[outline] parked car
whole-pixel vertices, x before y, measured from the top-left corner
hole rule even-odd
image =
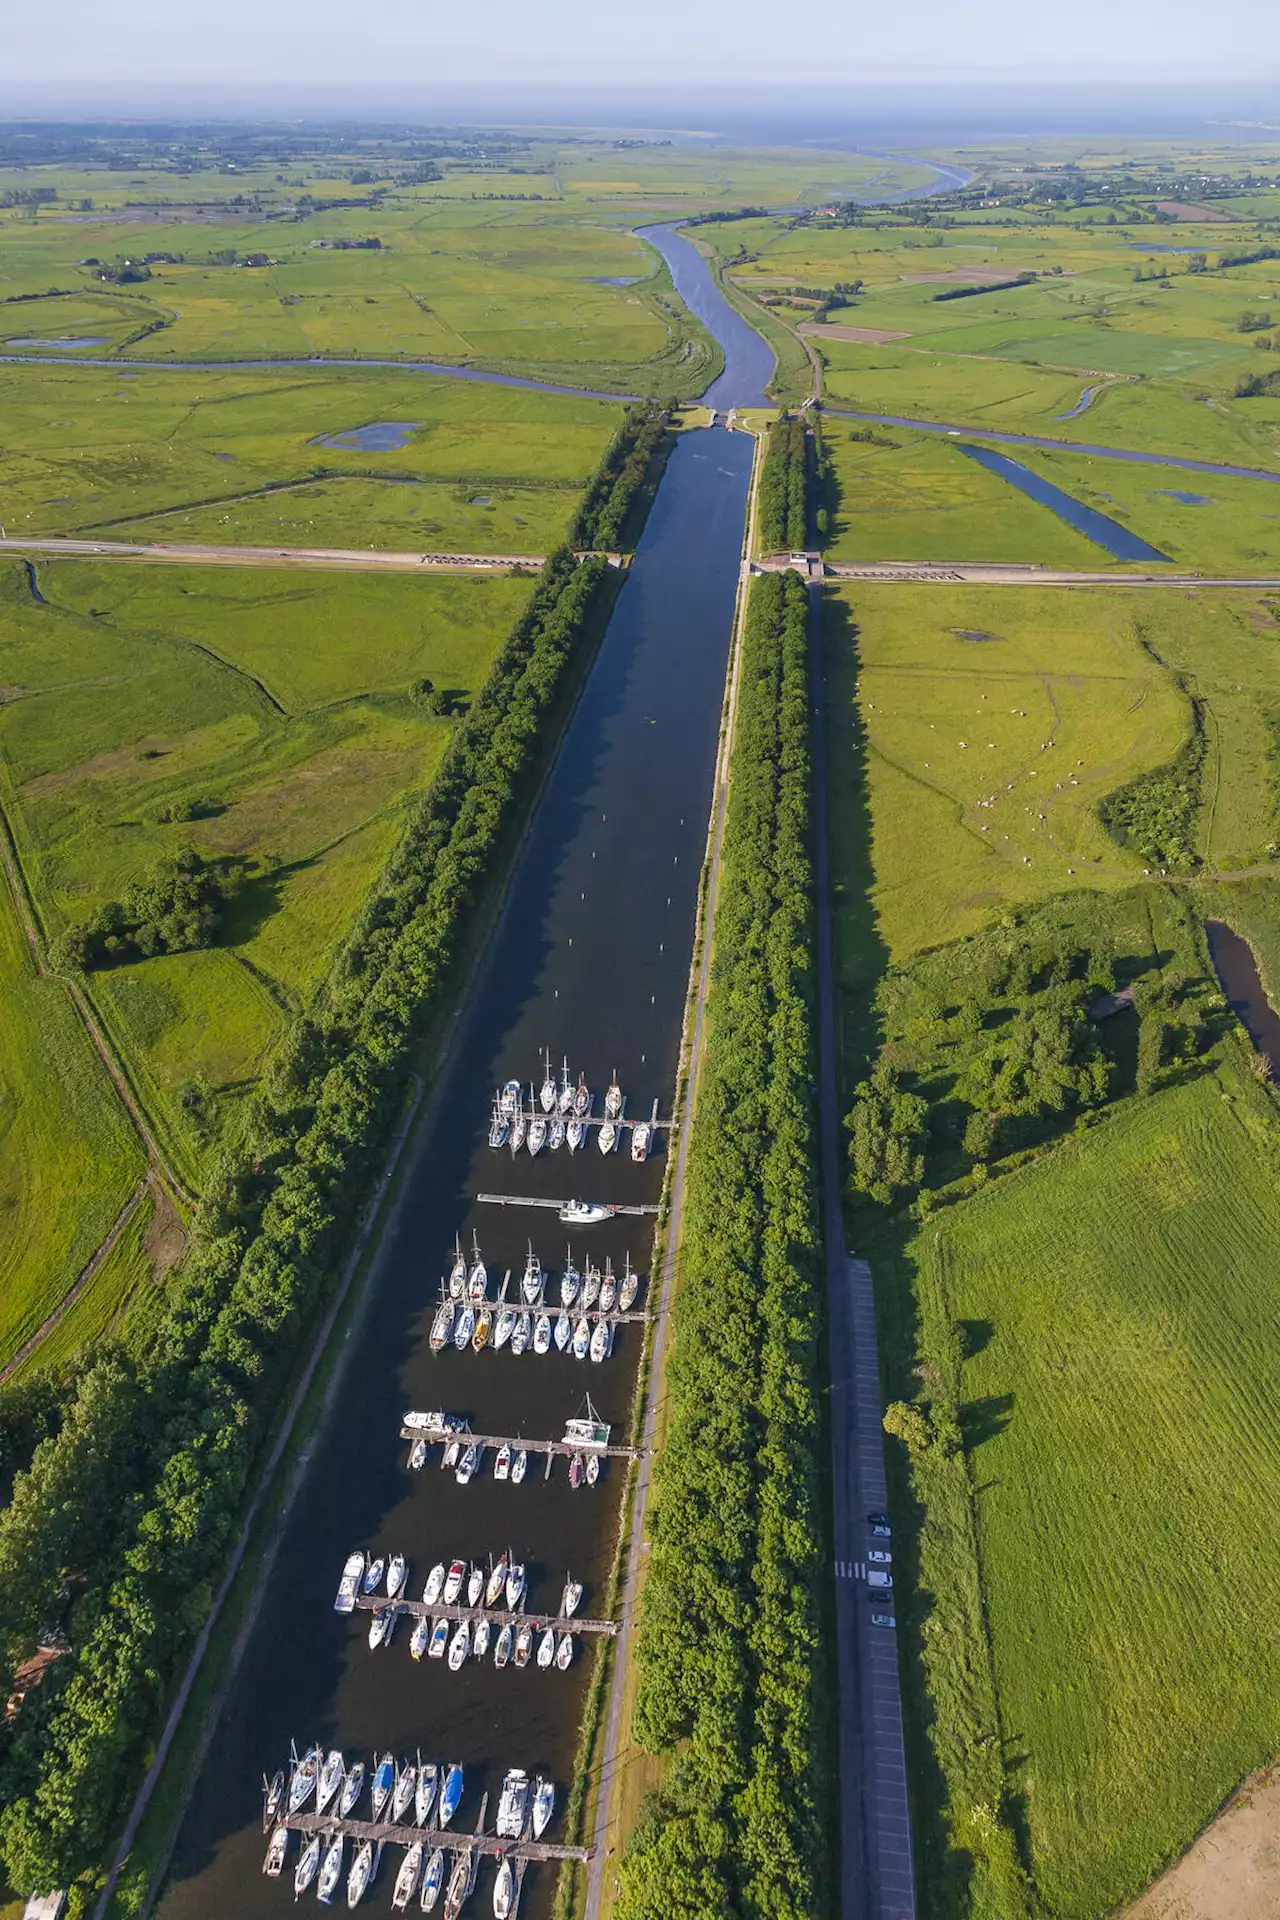
[[[867,1523],[873,1534],[882,1537],[891,1537],[891,1524],[887,1514],[873,1511],[867,1514]]]
[[[887,1566],[892,1563],[892,1554],[887,1549],[879,1548],[869,1548],[867,1552],[867,1559],[869,1564]]]
[[[880,1610],[873,1610],[870,1614],[870,1622],[873,1627],[892,1629],[896,1627],[896,1617],[891,1613]]]
[[[893,1583],[891,1575],[881,1568],[869,1567],[866,1576],[867,1584],[870,1589],[876,1592],[887,1592],[892,1590]]]

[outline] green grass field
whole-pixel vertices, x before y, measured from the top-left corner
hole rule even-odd
[[[1018,459],[1075,497],[1120,521],[1182,566],[1209,574],[1280,573],[1280,482],[1256,481],[1028,448],[1017,450]]]

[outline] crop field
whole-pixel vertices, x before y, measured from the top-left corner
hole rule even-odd
[[[917,434],[877,432],[872,440],[857,440],[854,425],[828,416],[822,433],[834,475],[831,533],[824,549],[827,559],[839,561],[907,560],[1021,562],[1092,570],[1109,563],[1109,555],[1050,512],[968,458],[952,443]],[[1058,482],[1072,492],[1069,480]]]
[[[61,561],[38,570],[44,605],[30,598],[25,568],[10,562],[3,613],[4,680],[21,694],[0,711],[4,806],[49,936],[92,913],[182,844],[254,862],[254,878],[233,906],[224,942],[206,950],[164,955],[90,975],[93,996],[181,1170],[194,1179],[201,1154],[232,1100],[252,1081],[263,1053],[317,976],[394,837],[404,797],[430,779],[451,728],[409,697],[412,683],[425,675],[457,701],[471,697],[529,591],[528,580],[286,575],[176,568],[125,570]],[[202,1123],[189,1104],[192,1083],[209,1090],[217,1113]]]
[[[873,878],[870,904],[879,942],[894,963],[1047,893],[1128,885],[1141,874],[1140,862],[1112,842],[1095,813],[1100,799],[1140,773],[1171,760],[1191,729],[1191,705],[1140,641],[1180,630],[1188,617],[1185,597],[1153,592],[1138,600],[1117,589],[1057,594],[1041,589],[912,587],[861,582],[827,589],[827,627],[835,725],[833,769],[841,808],[858,809],[856,755],[865,744]]]
[[[1046,1911],[1067,1920],[1096,1920],[1136,1893],[1187,1842],[1246,1773],[1273,1755],[1280,1740],[1278,1647],[1273,1624],[1280,1593],[1268,1517],[1280,1495],[1280,1361],[1274,1337],[1279,1222],[1274,1114],[1237,1063],[1124,1105],[1102,1125],[921,1228],[906,1255],[921,1291],[974,1332],[963,1376],[986,1604],[1001,1708],[1038,1893]]]

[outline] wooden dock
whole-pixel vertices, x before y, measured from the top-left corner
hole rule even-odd
[[[494,1452],[508,1445],[514,1452],[522,1448],[528,1453],[571,1456],[581,1454],[586,1457],[592,1454],[634,1460],[640,1457],[641,1449],[618,1444],[596,1445],[579,1442],[529,1439],[519,1436],[494,1436],[474,1433],[467,1427],[445,1430],[437,1430],[401,1425],[400,1438],[412,1442],[423,1439],[430,1445],[449,1445],[456,1441],[462,1450],[472,1442]]]
[[[527,1839],[510,1840],[483,1833],[467,1834],[458,1830],[399,1826],[302,1811],[294,1814],[282,1813],[276,1824],[307,1834],[342,1835],[359,1843],[368,1840],[380,1845],[397,1845],[407,1849],[419,1842],[432,1849],[438,1846],[458,1853],[472,1852],[496,1859],[510,1857],[518,1861],[585,1861],[589,1859],[592,1850]]]
[[[429,1606],[422,1601],[403,1597],[390,1600],[384,1596],[359,1594],[355,1600],[355,1609],[373,1612],[392,1605],[400,1612],[418,1617],[445,1618],[454,1621],[488,1619],[497,1630],[509,1624],[513,1629],[528,1623],[538,1634],[550,1627],[559,1635],[564,1632],[603,1635],[617,1635],[618,1627],[614,1621],[536,1612],[489,1608],[479,1605],[433,1603]]]
[[[559,1211],[567,1205],[568,1201],[549,1198],[483,1193],[476,1195],[476,1202],[504,1206],[529,1207]],[[610,1207],[610,1216],[626,1216],[637,1217],[657,1215],[659,1208],[655,1205],[617,1205]],[[605,1224],[605,1222],[580,1222],[575,1224],[583,1227],[593,1224]]]

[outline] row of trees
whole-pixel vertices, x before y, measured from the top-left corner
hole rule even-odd
[[[670,406],[652,400],[629,407],[580,505],[570,531],[569,544],[577,550],[613,551],[619,548],[628,514],[647,480],[655,485],[661,471],[657,463],[669,443]]]
[[[671,1755],[661,1791],[649,1799],[620,1867],[619,1920],[726,1920],[768,1914],[776,1920],[808,1920],[826,1908],[825,1734],[818,1596],[825,1557],[817,1455],[822,1440],[816,1377],[821,1264],[814,1160],[809,718],[806,587],[794,574],[763,576],[753,584],[745,641],[708,1015],[709,1035],[690,1155],[681,1278],[667,1378],[667,1435],[655,1468],[651,1559],[637,1644],[639,1683],[633,1731],[646,1751]]]
[[[412,1047],[455,989],[459,947],[479,892],[512,832],[520,790],[549,739],[566,674],[610,573],[603,560],[578,564],[567,550],[553,556],[360,915],[322,999],[291,1027],[251,1108],[241,1149],[222,1158],[201,1207],[192,1252],[170,1290],[170,1308],[136,1376],[124,1362],[101,1360],[56,1435],[41,1442],[0,1520],[0,1613],[5,1681],[32,1646],[68,1572],[79,1583],[69,1625],[74,1654],[59,1660],[0,1740],[0,1858],[13,1889],[24,1893],[66,1884],[98,1867],[233,1538],[260,1448],[303,1341],[330,1291],[401,1101]]]
[[[805,420],[782,413],[770,426],[758,492],[758,532],[761,551],[767,553],[805,548],[807,540],[807,494],[808,464]]]
[[[90,919],[71,928],[55,943],[53,958],[59,970],[86,970],[158,954],[210,947],[218,939],[228,903],[241,891],[247,874],[244,861],[232,857],[205,859],[194,847],[185,847],[158,862],[147,877],[131,886],[120,900],[106,902]]]

